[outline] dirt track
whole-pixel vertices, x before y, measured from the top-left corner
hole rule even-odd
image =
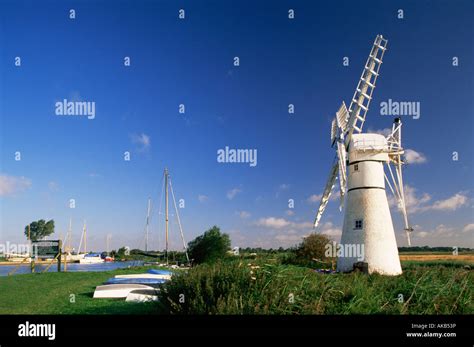
[[[438,260],[449,261],[463,261],[474,262],[474,254],[467,254],[461,255],[461,254],[456,256],[451,254],[409,254],[405,255],[401,254],[400,256],[400,260],[419,261],[434,261]]]

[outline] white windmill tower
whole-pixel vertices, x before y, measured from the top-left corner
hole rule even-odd
[[[343,227],[340,246],[347,250],[363,246],[364,259],[369,273],[378,273],[386,275],[397,275],[402,273],[394,230],[385,188],[385,181],[396,198],[400,209],[403,214],[406,234],[410,245],[409,233],[413,230],[408,224],[403,186],[402,171],[403,162],[401,156],[404,152],[401,146],[401,121],[398,117],[393,124],[391,133],[388,137],[373,133],[361,133],[387,45],[387,41],[379,34],[375,40],[349,108],[343,102],[332,122],[331,135],[331,144],[337,151],[313,226],[317,226],[328,202],[337,177],[339,178],[340,200],[340,211],[346,199]],[[360,255],[346,253],[338,258],[337,271],[346,272],[353,270],[355,263],[361,262]],[[388,177],[384,170],[384,164],[387,168]]]

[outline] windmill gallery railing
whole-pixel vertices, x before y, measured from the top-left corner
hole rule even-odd
[[[368,151],[368,150],[375,151],[388,151],[388,145],[386,141],[384,141],[377,139],[368,139],[362,138],[364,139],[359,139],[353,140],[353,145],[357,150]]]

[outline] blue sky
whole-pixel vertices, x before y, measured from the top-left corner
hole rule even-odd
[[[104,250],[106,234],[112,234],[112,248],[143,246],[147,197],[153,198],[152,248],[163,248],[163,224],[157,210],[163,169],[169,167],[177,199],[184,199],[186,204],[180,212],[186,237],[189,241],[214,224],[230,234],[235,246],[287,247],[300,241],[310,230],[335,152],[330,147],[330,123],[343,99],[348,105],[376,34],[382,34],[390,41],[364,130],[380,131],[391,126],[394,117],[380,115],[380,103],[388,100],[421,102],[421,118],[404,117],[403,144],[416,154],[405,172],[411,224],[415,226],[414,245],[474,246],[473,181],[473,3],[469,1],[364,2],[356,6],[348,0],[321,4],[305,1],[240,1],[236,3],[213,1],[41,1],[0,1],[0,152],[0,241],[23,242],[22,230],[27,223],[40,218],[56,220],[56,236],[64,235],[71,217],[76,248],[84,218],[87,222],[90,248]],[[216,152],[223,147],[258,149],[258,165],[217,163]],[[55,103],[64,99],[96,102],[96,118],[55,115]],[[322,230],[337,239],[344,217],[333,200],[322,219]],[[392,209],[399,245],[405,245],[400,216]],[[180,246],[177,228],[173,223],[171,244],[175,249]],[[123,161],[123,152],[131,151],[131,162]],[[178,10],[185,9],[185,20],[178,20]],[[295,20],[288,19],[288,9],[295,9]],[[131,57],[131,67],[123,66],[125,56]],[[178,113],[178,104],[185,104],[186,114]],[[404,19],[397,19],[397,9],[404,9]],[[69,209],[69,199],[76,199],[76,209]],[[295,104],[295,114],[288,114],[289,103]],[[76,10],[76,19],[69,19],[69,9]],[[288,199],[295,200],[295,209],[288,209]],[[459,161],[452,161],[452,152],[459,152]],[[349,57],[350,66],[342,66],[344,56]],[[21,161],[14,161],[16,152],[21,151]],[[238,67],[232,65],[236,56],[241,60]],[[15,57],[21,57],[21,66],[15,66]],[[458,57],[459,66],[452,66],[453,57]]]

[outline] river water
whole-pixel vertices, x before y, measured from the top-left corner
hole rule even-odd
[[[67,272],[83,272],[104,271],[108,271],[123,268],[127,268],[133,266],[139,266],[143,265],[143,261],[126,261],[122,262],[108,262],[96,264],[90,264],[68,263],[67,266]],[[19,265],[0,265],[0,276],[7,276],[9,272],[16,268]],[[19,267],[14,274],[20,274],[31,273],[30,263],[28,263]],[[39,273],[45,269],[47,265],[41,264],[36,264],[35,268],[35,272]],[[55,263],[49,268],[48,272],[57,272],[57,264]],[[64,269],[64,265],[62,265],[62,269]]]

